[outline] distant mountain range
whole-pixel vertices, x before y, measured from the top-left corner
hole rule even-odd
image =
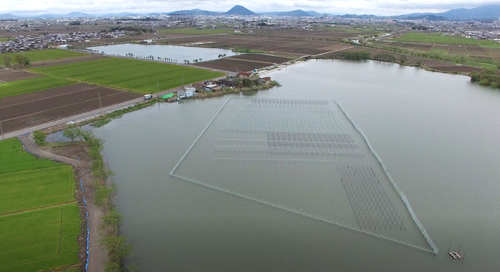
[[[97,15],[92,15],[80,12],[73,12],[66,14],[46,14],[28,17],[31,18],[82,18],[105,17],[122,17],[144,15],[142,16],[164,14],[178,14],[191,15],[195,16],[200,15],[213,16],[218,15],[222,16],[226,15],[251,16],[279,16],[302,17],[316,17],[325,15],[314,11],[308,11],[298,10],[283,12],[270,12],[256,13],[240,5],[237,5],[226,12],[216,12],[198,9],[182,10],[166,13],[141,14],[135,13],[124,13]],[[336,15],[345,18],[381,18],[404,19],[423,19],[432,21],[449,20],[498,20],[500,17],[500,4],[496,5],[490,5],[469,9],[459,8],[461,9],[452,9],[446,12],[440,13],[416,13],[394,16],[358,15],[354,14]],[[0,14],[0,20],[8,20],[26,18],[26,17],[17,16],[12,14]]]

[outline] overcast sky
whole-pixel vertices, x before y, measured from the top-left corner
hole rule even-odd
[[[321,13],[342,14],[350,13],[355,14],[396,15],[418,12],[442,12],[456,8],[472,8],[489,4],[498,4],[499,0],[370,0],[261,0],[243,1],[237,0],[233,1],[225,0],[220,1],[216,0],[92,0],[1,0],[0,13],[10,13],[18,15],[36,15],[48,13],[61,14],[76,11],[92,14],[99,14],[129,12],[139,13],[158,12],[170,12],[178,10],[191,9],[195,8],[213,11],[225,12],[235,5],[239,4],[255,12],[278,11],[289,11],[299,9],[307,11],[313,10]]]

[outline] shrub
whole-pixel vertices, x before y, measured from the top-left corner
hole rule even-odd
[[[35,141],[36,144],[41,146],[46,144],[46,142],[45,142],[47,134],[41,131],[38,130],[33,132],[33,137]]]

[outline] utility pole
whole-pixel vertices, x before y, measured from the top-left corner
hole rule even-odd
[[[2,125],[1,121],[0,123],[0,130],[2,135],[2,139],[5,139],[4,136]]]
[[[101,100],[100,96],[100,92],[98,92],[98,96],[100,107],[101,115],[103,113]]]

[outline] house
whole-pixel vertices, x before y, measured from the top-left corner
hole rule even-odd
[[[223,88],[235,87],[235,83],[233,81],[225,79],[220,79],[222,80],[218,80],[217,83]]]
[[[262,84],[269,84],[271,81],[271,77],[262,77],[264,78],[259,78],[259,83]]]
[[[252,75],[252,73],[247,72],[243,72],[239,71],[237,74],[237,77],[240,78],[250,78]]]

